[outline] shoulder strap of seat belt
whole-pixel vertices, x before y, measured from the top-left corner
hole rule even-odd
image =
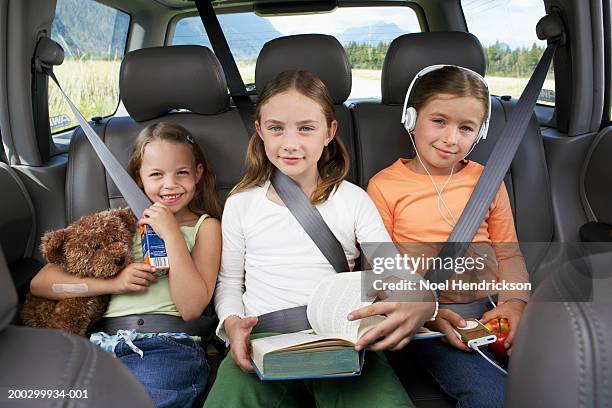
[[[349,271],[349,266],[342,246],[322,217],[318,210],[311,203],[309,199],[299,186],[291,178],[280,171],[276,170],[272,173],[271,182],[277,193],[290,211],[315,244],[338,273]],[[280,333],[290,333],[310,329],[311,327],[307,317],[307,307],[304,305],[275,311],[258,316],[258,323],[252,328],[253,333],[275,332]]]
[[[70,108],[77,119],[88,140],[101,161],[107,172],[123,196],[133,213],[140,219],[144,210],[149,207],[152,203],[111,152],[64,91],[52,70],[52,65],[59,65],[63,60],[63,50],[60,45],[47,37],[43,37],[39,41],[37,53],[37,68],[42,72],[48,75],[56,84],[65,98]]]
[[[215,12],[211,1],[207,0],[195,0],[196,5],[209,39],[213,48],[215,54],[219,60],[226,77],[230,94],[241,116],[241,118],[249,136],[253,133],[253,117],[254,108],[248,93],[221,27]]]
[[[537,101],[538,96],[544,82],[556,48],[557,43],[550,43],[541,58],[525,89],[521,95],[487,161],[483,171],[458,221],[438,256],[441,259],[452,259],[463,256],[482,222],[507,172],[521,142]],[[437,268],[434,262],[434,267],[429,270],[425,277],[430,281],[439,283],[447,281],[455,271],[451,269]]]
[[[73,103],[61,87],[54,73],[50,70],[46,70],[48,74],[53,80],[61,91],[78,121],[87,138],[104,166],[107,172],[123,196],[132,212],[139,218],[141,218],[144,210],[151,206],[152,203],[104,143]]]
[[[334,268],[336,272],[344,272],[349,271],[349,266],[342,246],[322,217],[318,210],[312,204],[306,195],[294,180],[280,171],[276,170],[272,174],[271,182],[274,188],[289,210],[319,249]]]

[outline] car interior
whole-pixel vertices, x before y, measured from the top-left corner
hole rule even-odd
[[[564,35],[554,57],[554,104],[537,104],[504,180],[510,197],[517,233],[534,290],[519,329],[508,368],[506,406],[612,407],[612,311],[611,244],[581,235],[581,228],[588,223],[609,230],[612,220],[612,126],[610,122],[612,83],[612,3],[608,0],[533,0],[543,11],[536,19],[555,13],[563,23]],[[0,202],[0,389],[67,388],[89,389],[88,400],[71,400],[78,406],[152,406],[144,389],[124,366],[94,344],[61,331],[23,327],[17,315],[32,279],[45,262],[38,247],[45,231],[63,228],[84,215],[127,205],[79,126],[52,132],[50,122],[48,78],[35,69],[36,47],[41,37],[50,37],[59,0],[0,0],[0,133],[4,148],[0,152],[0,184],[4,198]],[[477,33],[470,32],[466,13],[476,0],[331,0],[313,1],[265,0],[217,0],[212,3],[219,18],[239,13],[253,13],[260,16],[296,16],[328,13],[336,9],[389,6],[410,8],[418,20],[420,31],[398,35],[390,41],[380,71],[380,97],[351,97],[353,78],[351,57],[336,36],[316,32],[286,35],[267,40],[256,56],[253,83],[247,83],[246,93],[254,104],[264,86],[279,73],[291,69],[311,70],[323,80],[332,95],[339,126],[338,132],[349,153],[351,165],[347,180],[365,189],[372,176],[401,157],[412,156],[413,149],[400,120],[406,90],[416,73],[430,64],[462,65],[487,77],[488,56]],[[92,127],[123,166],[127,164],[129,149],[141,129],[156,122],[174,121],[189,130],[213,166],[217,179],[216,190],[222,202],[244,173],[244,158],[250,136],[228,86],[227,71],[211,46],[170,44],[180,18],[199,16],[194,0],[84,0],[116,9],[130,16],[118,77],[118,92],[122,107],[111,114],[89,117]],[[403,359],[400,351],[386,353],[416,407],[447,407],[456,405],[421,367]],[[492,93],[489,136],[470,153],[469,159],[485,165],[520,96]],[[211,336],[203,346],[215,361],[224,354],[223,343],[213,339],[216,316],[209,310]],[[40,406],[72,406],[68,400],[39,400]],[[492,6],[502,7],[513,1],[493,0]],[[587,291],[588,299],[574,297]]]

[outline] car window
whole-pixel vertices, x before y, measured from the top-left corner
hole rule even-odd
[[[546,41],[542,41],[537,38],[535,27],[540,18],[545,15],[544,3],[540,0],[462,0],[462,5],[469,31],[478,37],[484,48],[487,59],[487,66],[486,77],[493,95],[509,95],[516,98],[520,96],[546,47]],[[538,100],[539,104],[554,105],[555,100],[553,67],[551,66]]]
[[[338,8],[332,12],[297,16],[284,16],[262,17],[252,13],[243,13],[219,15],[219,21],[245,83],[254,83],[255,62],[262,47],[269,40],[283,36],[296,34],[315,33],[334,35],[347,51],[353,68],[352,73],[353,83],[350,98],[381,97],[380,81],[382,65],[389,45],[393,39],[403,34],[421,31],[415,11],[408,7],[353,7],[351,8]],[[173,35],[170,41],[170,45],[197,44],[211,47],[207,36],[199,16],[183,17],[177,21]]]
[[[64,63],[53,70],[66,92],[86,119],[96,116],[108,116],[114,114],[119,102],[119,69],[125,51],[130,21],[130,16],[122,11],[103,5],[92,0],[57,0],[55,17],[52,24],[51,38],[63,47],[65,55]],[[49,80],[49,116],[52,134],[77,126],[78,122],[73,115],[55,83]]]

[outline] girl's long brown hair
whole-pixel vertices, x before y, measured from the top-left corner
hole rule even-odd
[[[172,122],[158,122],[144,128],[139,134],[133,146],[128,163],[127,169],[132,178],[140,183],[140,177],[139,173],[145,148],[149,143],[159,140],[168,142],[185,144],[189,146],[192,153],[195,165],[201,164],[203,168],[203,172],[196,186],[196,190],[193,199],[188,205],[189,210],[198,215],[207,214],[214,218],[221,219],[222,208],[218,200],[215,188],[216,178],[212,168],[208,163],[201,149],[187,129],[180,125]]]
[[[313,72],[302,70],[289,70],[279,74],[265,86],[260,96],[254,116],[257,121],[261,121],[261,109],[270,99],[279,94],[290,90],[294,90],[318,103],[325,115],[328,130],[336,117],[333,101],[324,83]],[[346,176],[349,170],[349,155],[337,134],[325,148],[317,164],[320,181],[310,198],[311,203],[315,205],[325,202]],[[260,186],[270,178],[275,167],[266,157],[263,141],[255,131],[250,139],[245,160],[246,164],[246,171],[244,177],[231,191],[230,195],[247,189],[254,186]]]

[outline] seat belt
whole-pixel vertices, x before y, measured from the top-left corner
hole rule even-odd
[[[37,67],[40,67],[40,71],[48,75],[56,84],[65,98],[69,106],[79,123],[86,136],[105,168],[107,172],[123,196],[130,208],[137,218],[141,218],[144,210],[152,205],[152,203],[115,157],[76,107],[68,96],[64,91],[52,70],[52,66],[61,64],[63,61],[63,50],[59,44],[47,37],[41,37],[37,46],[37,51],[35,57],[37,61]]]
[[[195,0],[196,6],[205,29],[214,51],[224,71],[231,96],[236,105],[248,135],[250,136],[254,131],[253,124],[253,119],[254,107],[250,99],[249,94],[243,81],[215,12],[211,1],[207,0]]]
[[[322,217],[319,211],[312,204],[307,196],[295,181],[280,171],[275,169],[271,178],[271,183],[280,197],[292,214],[333,267],[336,272],[346,272],[350,270],[344,251],[340,243]]]
[[[516,152],[522,140],[550,65],[558,43],[551,40],[509,118],[485,165],[482,173],[458,221],[438,255],[439,259],[453,259],[463,256],[470,245],[504,179]],[[437,267],[435,262],[433,267],[426,273],[425,278],[432,282],[440,283],[448,281],[454,272],[451,268]],[[551,21],[549,17],[553,19],[558,17],[549,15],[542,18],[538,24]],[[562,34],[562,25],[561,34],[555,33],[560,39]],[[439,288],[436,294],[440,295]]]
[[[289,210],[325,257],[338,273],[351,271],[342,246],[322,217],[319,211],[312,204],[306,195],[293,179],[278,170],[274,170],[271,179],[271,183],[279,196]],[[258,316],[258,323],[252,328],[253,333],[273,332],[282,333],[288,333],[311,329],[307,316],[307,306],[303,305],[271,312]]]

